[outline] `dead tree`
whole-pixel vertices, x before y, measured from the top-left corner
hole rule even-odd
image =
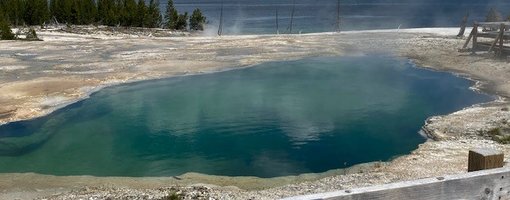
[[[276,34],[279,34],[279,21],[278,12],[278,8],[276,8],[276,18],[275,16],[276,20]]]
[[[338,0],[337,3],[337,12],[336,27],[336,32],[340,32],[341,31],[340,26],[341,28],[340,24],[341,26],[340,22],[341,24],[340,11],[340,0]]]
[[[223,11],[224,7],[223,2],[222,0],[220,14],[220,19],[218,31],[218,36],[221,36],[223,31]]]
[[[466,27],[469,16],[469,11],[464,17],[461,23],[461,28],[457,36],[458,37],[463,37],[465,32]]]
[[[293,0],[293,5],[291,13],[290,23],[289,28],[289,34],[292,34],[293,27],[293,23],[295,8],[295,0]]]

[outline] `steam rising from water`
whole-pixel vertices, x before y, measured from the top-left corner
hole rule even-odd
[[[433,0],[341,0],[340,12],[342,20],[342,30],[348,30],[394,28],[431,27],[458,26],[463,16],[469,11],[471,17],[469,22],[478,21],[483,21],[490,7],[498,8],[506,18],[510,13],[510,2],[503,0],[451,0],[447,1]],[[268,34],[276,33],[276,8],[279,12],[279,18],[280,32],[283,33],[288,29],[293,0],[224,0],[224,34]],[[337,11],[337,0],[296,0],[296,9],[294,21],[296,33],[301,30],[305,33],[314,32],[334,31],[335,27]],[[209,21],[205,35],[217,35],[221,5],[221,0],[208,1],[204,0],[175,0],[175,4],[179,11],[191,13],[197,7],[201,9]],[[167,1],[161,0],[161,11],[165,9]]]

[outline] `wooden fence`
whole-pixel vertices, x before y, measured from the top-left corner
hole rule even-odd
[[[497,56],[510,55],[510,46],[505,46],[506,41],[509,41],[510,37],[510,22],[485,22],[483,23],[475,23],[471,32],[469,36],[462,49],[463,51],[467,51],[467,48],[470,42],[472,43],[472,48],[470,49],[474,54],[478,51],[486,51],[490,54],[493,50]]]
[[[403,182],[370,187],[347,190],[325,193],[301,196],[287,198],[286,200],[313,200],[317,199],[336,200],[401,200],[465,200],[469,199],[484,200],[510,200],[510,167],[504,167],[495,169],[485,170],[456,175]]]

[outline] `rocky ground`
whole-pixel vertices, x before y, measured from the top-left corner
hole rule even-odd
[[[252,65],[268,61],[297,59],[310,56],[339,55],[360,56],[368,54],[380,53],[409,58],[419,65],[432,69],[451,72],[476,81],[475,90],[499,96],[497,101],[472,107],[444,116],[434,116],[427,120],[423,130],[431,139],[409,155],[401,156],[388,163],[374,163],[343,170],[334,170],[325,173],[267,179],[251,177],[220,177],[195,174],[187,174],[177,177],[147,178],[95,177],[82,176],[76,177],[60,177],[32,174],[0,174],[0,199],[171,199],[179,196],[188,199],[273,199],[303,194],[322,192],[466,172],[468,150],[472,148],[488,147],[500,150],[510,156],[510,145],[505,145],[509,133],[510,105],[507,100],[510,95],[510,65],[505,59],[496,59],[488,54],[473,55],[457,52],[465,40],[451,36],[456,34],[457,29],[439,29],[420,29],[288,35],[201,37],[153,37],[149,35],[126,36],[122,34],[105,34],[101,32],[79,34],[62,31],[40,31],[39,35],[44,41],[40,42],[0,41],[0,119],[0,123],[29,119],[44,115],[70,103],[86,97],[92,92],[107,86],[135,81],[213,72]]]

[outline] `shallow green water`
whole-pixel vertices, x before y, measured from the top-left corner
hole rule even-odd
[[[314,58],[295,61],[266,63],[256,67],[205,75],[182,77],[111,87],[96,93],[89,99],[74,104],[45,117],[30,121],[13,123],[0,127],[0,172],[34,172],[59,175],[136,176],[166,176],[177,175],[187,172],[197,172],[216,175],[273,177],[311,172],[320,172],[366,162],[390,159],[395,156],[408,153],[426,140],[418,133],[426,118],[432,115],[445,114],[473,104],[490,100],[489,96],[478,94],[468,89],[472,82],[443,73],[429,71],[412,67],[407,61],[383,56],[364,57]]]

